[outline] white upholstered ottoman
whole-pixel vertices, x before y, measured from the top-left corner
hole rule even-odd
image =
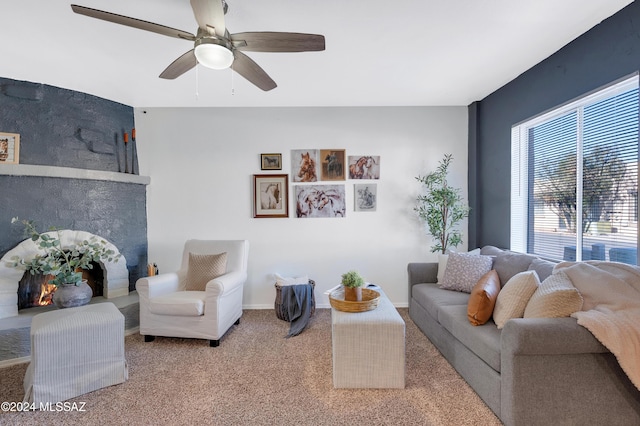
[[[342,312],[331,308],[332,323],[333,384],[335,388],[405,388],[405,323],[395,308],[379,287],[371,287],[381,294],[378,307],[371,311],[355,313]]]
[[[128,377],[128,369],[124,354],[124,317],[113,303],[107,302],[46,312],[33,317],[31,327],[31,361],[24,378],[25,402],[42,403],[63,401],[104,387],[124,382]]]

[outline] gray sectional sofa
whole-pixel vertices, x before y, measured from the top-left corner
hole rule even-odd
[[[640,425],[640,392],[631,382],[619,366],[614,355],[572,318],[522,318],[509,320],[501,331],[492,320],[481,326],[472,326],[467,317],[468,294],[439,288],[437,281],[438,263],[409,263],[408,268],[410,317],[449,362],[506,426],[561,425]],[[494,256],[494,266],[503,286],[510,277],[524,270],[536,270],[541,281],[550,274],[554,264],[529,255],[519,254],[487,246],[481,249],[481,254]]]

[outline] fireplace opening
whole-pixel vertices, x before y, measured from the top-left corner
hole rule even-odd
[[[56,287],[48,283],[53,276],[38,274],[33,275],[29,272],[25,272],[18,284],[18,310],[41,306],[53,305],[52,297]],[[82,278],[86,280],[93,292],[93,297],[104,295],[104,272],[101,265],[96,262],[91,262],[93,268],[89,270],[82,270]]]

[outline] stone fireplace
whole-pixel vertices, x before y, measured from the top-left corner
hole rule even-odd
[[[41,253],[37,245],[28,238],[6,253],[0,260],[0,319],[18,315],[18,291],[19,283],[23,276],[24,270],[7,266],[13,256],[18,256],[22,258],[29,258]],[[100,262],[99,265],[102,269],[103,276],[102,291],[104,297],[108,299],[123,296],[129,294],[129,272],[127,268],[127,261],[115,246],[107,241],[108,248],[121,255],[117,262]],[[61,249],[65,249],[72,245],[78,244],[93,237],[104,240],[104,238],[84,231],[62,230],[60,234]]]

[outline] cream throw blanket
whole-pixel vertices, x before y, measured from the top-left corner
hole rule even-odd
[[[571,315],[577,319],[578,324],[586,328],[606,347],[616,356],[621,367],[636,387],[640,390],[640,268],[621,263],[598,261],[587,261],[578,263],[564,262],[557,265],[554,270],[562,269],[582,295],[584,302],[582,310]]]

